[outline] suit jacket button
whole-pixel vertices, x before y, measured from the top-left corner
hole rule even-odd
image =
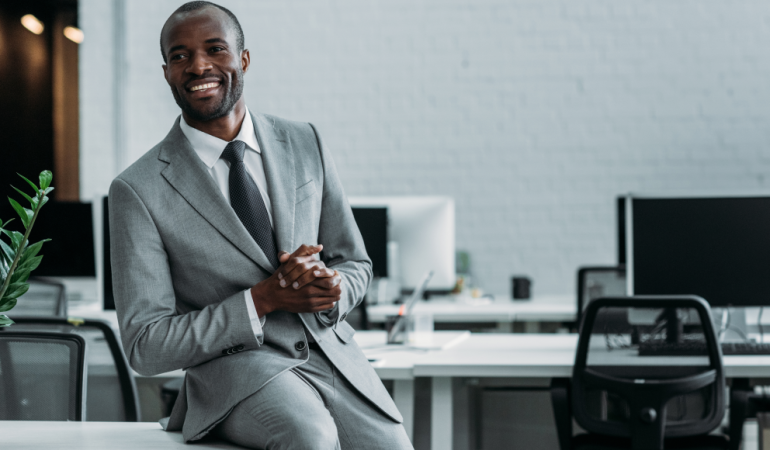
[[[347,313],[343,313],[341,317],[340,316],[340,320],[344,321],[346,319],[347,315]]]
[[[298,351],[303,351],[306,347],[306,343],[303,341],[297,341],[295,345],[295,349]]]
[[[235,349],[237,351],[242,351],[244,349],[244,345],[242,344],[238,345]]]

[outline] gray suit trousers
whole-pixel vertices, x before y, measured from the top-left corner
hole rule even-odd
[[[380,449],[387,450],[414,449],[402,424],[394,421],[375,409],[371,403],[354,389],[350,383],[338,372],[321,350],[311,348],[308,361],[279,375],[258,391],[238,404],[227,418],[214,429],[213,433],[223,439],[248,448],[271,450],[287,449],[328,450]]]

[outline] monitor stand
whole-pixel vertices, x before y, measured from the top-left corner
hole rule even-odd
[[[712,308],[712,318],[715,330],[717,330],[720,342],[744,342],[748,340],[749,332],[746,317],[746,307],[729,307],[727,308]]]

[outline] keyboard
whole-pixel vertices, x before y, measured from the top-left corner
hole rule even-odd
[[[684,341],[677,343],[653,342],[647,342],[639,344],[639,356],[705,356],[707,352],[705,343]],[[724,356],[739,355],[770,355],[770,343],[742,342],[732,342],[728,343],[721,343],[722,352]]]
[[[770,355],[770,343],[742,342],[734,342],[732,343],[721,343],[722,351],[723,355]]]

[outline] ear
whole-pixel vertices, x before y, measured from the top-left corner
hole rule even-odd
[[[247,72],[250,65],[250,54],[248,49],[244,49],[241,53],[241,59],[242,69],[245,74]]]
[[[162,65],[164,76],[165,80],[166,78],[167,83],[169,82],[168,78],[168,74],[167,65],[165,64]]]

